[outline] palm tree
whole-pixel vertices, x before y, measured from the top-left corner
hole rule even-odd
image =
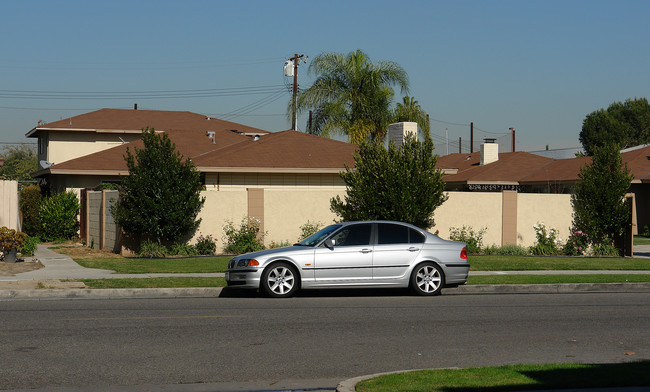
[[[397,63],[386,61],[381,61],[373,64],[365,52],[358,50],[345,55],[336,53],[324,53],[317,56],[310,65],[308,72],[318,76],[311,87],[299,93],[297,100],[297,111],[302,112],[310,109],[314,110],[313,123],[310,132],[327,137],[337,134],[346,134],[351,143],[358,143],[365,139],[383,140],[392,116],[390,106],[394,93],[392,85],[399,85],[402,92],[408,91],[408,75]]]
[[[417,100],[412,97],[406,96],[403,99],[403,103],[397,103],[396,107],[393,113],[393,121],[398,122],[408,121],[417,123],[424,134],[425,138],[430,139],[430,126],[428,114],[423,110]]]

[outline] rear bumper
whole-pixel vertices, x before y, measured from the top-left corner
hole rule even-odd
[[[445,285],[458,285],[465,284],[467,280],[469,272],[470,265],[465,263],[450,263],[445,265]]]

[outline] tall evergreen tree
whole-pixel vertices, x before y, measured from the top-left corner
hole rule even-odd
[[[403,221],[425,229],[434,226],[433,212],[448,198],[444,193],[445,185],[442,172],[435,167],[437,158],[433,153],[433,144],[429,139],[421,143],[414,136],[408,135],[402,147],[397,147],[391,143],[387,149],[380,143],[364,140],[355,156],[355,166],[340,174],[346,185],[346,194],[342,200],[338,195],[331,200],[331,210],[345,221],[377,219]]]
[[[624,167],[617,145],[607,145],[602,147],[595,147],[592,163],[584,166],[580,171],[575,193],[571,197],[574,213],[573,225],[576,230],[581,230],[587,237],[590,242],[597,245],[604,244],[611,244],[624,235],[631,213],[630,204],[625,200],[625,195],[629,188],[633,177],[626,165]]]
[[[201,220],[196,218],[205,200],[200,194],[202,187],[200,176],[191,159],[186,159],[178,152],[166,133],[158,134],[151,128],[144,128],[142,135],[144,149],[134,148],[133,153],[128,147],[125,157],[129,172],[128,176],[122,177],[120,192],[120,198],[113,211],[116,222],[130,235],[138,239],[147,239],[166,244],[181,240],[195,231]]]

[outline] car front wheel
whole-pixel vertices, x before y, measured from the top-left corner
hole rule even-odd
[[[284,262],[281,262],[270,265],[262,274],[261,289],[263,293],[269,296],[277,298],[283,298],[292,296],[295,293],[299,286],[298,279],[298,274],[294,266]]]
[[[419,265],[412,271],[410,286],[413,292],[418,295],[428,296],[439,295],[441,291],[443,283],[443,273],[439,266],[431,262],[427,262]]]

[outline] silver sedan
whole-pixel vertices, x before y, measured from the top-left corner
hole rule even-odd
[[[346,288],[409,288],[417,295],[438,295],[443,287],[457,286],[466,283],[469,269],[465,243],[446,240],[410,224],[390,221],[364,221],[360,222],[346,222],[331,225],[291,247],[272,249],[237,256],[230,260],[228,270],[225,275],[228,286],[235,288],[257,289],[270,297],[290,297],[299,289]]]

